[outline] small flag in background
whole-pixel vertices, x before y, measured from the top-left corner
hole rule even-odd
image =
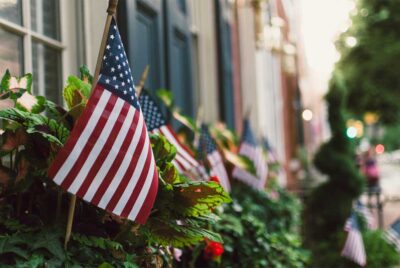
[[[173,163],[176,167],[180,173],[192,178],[193,179],[199,179],[208,180],[208,175],[205,169],[193,156],[192,152],[187,147],[180,143],[174,131],[171,126],[167,125],[166,121],[158,105],[150,95],[144,90],[143,91],[139,98],[143,113],[148,129],[151,133],[157,133],[163,135],[170,143],[176,147],[177,151],[175,159],[174,158]]]
[[[396,250],[400,253],[400,218],[393,223],[385,233],[385,236],[388,241],[395,246]]]
[[[347,231],[348,235],[343,249],[341,255],[351,260],[361,266],[366,266],[366,256],[363,239],[359,227],[356,214],[352,213],[350,217],[346,222],[344,230]]]
[[[273,163],[278,162],[278,158],[275,151],[270,144],[267,138],[264,137],[262,140],[262,143],[264,148],[267,152],[268,153],[268,157],[267,162],[269,163]]]
[[[97,206],[115,214],[141,223],[145,223],[154,203],[158,187],[158,174],[147,130],[135,90],[129,65],[114,18],[110,26],[108,39],[103,59],[99,80],[83,112],[65,145],[59,152],[49,170],[49,175],[56,183],[69,192]]]
[[[369,209],[363,204],[362,204],[360,200],[357,200],[355,207],[355,211],[356,211],[362,216],[366,223],[368,229],[372,230],[377,228],[375,219],[374,218]]]
[[[247,171],[237,167],[234,168],[232,176],[237,179],[256,189],[264,189],[267,178],[268,171],[266,162],[263,156],[262,149],[258,146],[250,125],[248,118],[244,122],[244,128],[241,142],[239,150],[239,154],[246,156],[252,161],[256,169],[257,177]]]
[[[201,133],[199,141],[199,151],[202,157],[202,158],[206,158],[208,163],[210,167],[210,172],[212,176],[218,177],[222,186],[226,191],[230,192],[230,184],[229,179],[222,157],[217,148],[217,146],[210,134],[207,126],[203,124],[201,127]]]

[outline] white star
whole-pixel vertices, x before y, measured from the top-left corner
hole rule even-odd
[[[121,72],[119,76],[122,78],[123,76],[123,74]]]
[[[109,84],[110,82],[110,80],[108,79],[106,79],[106,83]]]
[[[125,71],[126,76],[128,73],[128,71]],[[129,80],[129,79],[128,78],[128,80]]]
[[[121,65],[118,65],[117,68],[120,69],[121,69]]]
[[[107,45],[106,49],[109,50],[111,48],[110,45]]]
[[[117,56],[114,58],[117,60],[119,60],[119,57]]]
[[[117,27],[114,25],[113,29],[114,28],[116,31]]]
[[[127,65],[124,63],[126,62],[121,63],[123,64],[123,66]]]
[[[120,87],[117,85],[115,85],[115,89],[118,89]]]
[[[127,80],[130,85],[130,79]]]
[[[132,88],[128,88],[130,89],[128,90],[132,92]]]
[[[125,82],[122,82],[122,86],[125,86]]]
[[[111,72],[115,72],[115,68],[113,66],[111,69]]]
[[[115,38],[114,35],[111,35],[110,38],[113,39]]]
[[[121,49],[121,47],[122,46],[118,45],[118,49]]]
[[[120,57],[123,58],[123,54],[121,53],[120,52]]]
[[[123,93],[126,95],[127,93],[127,91],[125,89]]]
[[[103,59],[106,60],[107,57],[104,55]]]
[[[131,97],[132,101],[134,98],[132,95]]]
[[[113,80],[116,80],[118,78],[115,76],[113,76]]]

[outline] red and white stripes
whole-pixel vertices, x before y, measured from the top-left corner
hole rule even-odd
[[[183,145],[179,142],[178,138],[173,130],[168,125],[164,125],[159,128],[152,131],[152,133],[161,134],[173,145],[175,146],[177,151],[175,159],[172,162],[178,170],[179,172],[184,174],[192,178],[196,179],[200,178],[204,180],[208,180],[208,176],[206,171],[202,165],[192,156],[189,150]]]
[[[72,193],[97,206],[115,214],[142,223],[146,221],[156,196],[158,184],[158,175],[146,127],[141,112],[125,101],[98,85],[95,89],[84,111],[73,130],[66,144],[60,151],[49,170],[49,175],[58,184],[67,191]]]
[[[359,265],[361,266],[365,266],[366,264],[366,255],[364,245],[360,231],[352,229],[348,231],[348,236],[341,254],[342,256],[347,258],[353,261]]]
[[[232,176],[237,179],[243,182],[256,189],[264,189],[267,178],[267,174],[268,172],[266,162],[263,156],[262,149],[257,146],[253,146],[246,143],[242,143],[239,150],[239,154],[246,156],[252,161],[256,169],[257,176],[254,175],[241,168],[237,167],[234,168]]]
[[[230,192],[231,189],[228,175],[222,158],[220,154],[216,149],[215,151],[210,154],[207,155],[207,159],[210,165],[210,172],[212,176],[216,176],[219,178],[221,186],[227,191]]]

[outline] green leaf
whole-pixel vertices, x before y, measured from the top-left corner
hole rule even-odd
[[[189,182],[182,184],[174,185],[174,191],[175,209],[183,212],[187,216],[192,216],[196,217],[209,214],[211,210],[219,206],[224,203],[232,202],[228,194],[219,183],[213,182]]]
[[[106,238],[93,236],[86,236],[82,234],[72,234],[71,239],[77,241],[81,244],[86,246],[91,247],[97,248],[105,250],[120,250],[124,247],[119,243]]]
[[[187,246],[191,246],[196,244],[201,241],[205,238],[218,242],[222,242],[220,235],[209,230],[205,229],[198,224],[195,220],[193,221],[182,222],[179,224],[173,221],[156,219],[149,219],[149,220],[145,227],[149,233],[149,242],[159,244],[165,246],[171,246],[177,248],[183,248]]]
[[[0,118],[13,121],[25,126],[27,133],[37,133],[41,135],[49,141],[58,145],[62,147],[66,140],[69,136],[69,130],[52,119],[50,119],[45,116],[38,114],[33,114],[28,112],[24,112],[14,108],[0,111]]]
[[[173,106],[173,97],[172,92],[166,89],[158,89],[156,93],[156,94],[168,108],[174,107]]]
[[[12,77],[8,69],[6,72],[2,79],[0,86],[0,93],[7,92],[11,91],[15,93],[20,92],[26,92],[31,93],[32,81],[32,74],[27,74],[22,77]]]
[[[86,65],[82,65],[80,68],[81,79],[82,81],[91,85],[93,84],[93,77],[90,72],[87,66]]]
[[[135,256],[133,255],[127,254],[126,257],[126,261],[122,264],[124,264],[124,268],[140,268],[138,267],[140,266],[136,265],[135,260]]]
[[[43,256],[37,255],[35,255],[37,254],[30,256],[28,261],[18,261],[15,267],[18,268],[34,268],[43,267],[45,264],[45,260]]]
[[[114,268],[114,266],[107,262],[103,262],[103,263],[99,265],[99,268]]]
[[[24,239],[23,238],[16,235],[13,236],[0,236],[0,257],[2,254],[9,253],[13,253],[25,259],[28,259],[29,255],[29,254],[26,250],[21,248],[20,245],[24,245],[26,243]]]
[[[34,96],[27,92],[26,92],[22,94],[22,96],[17,99],[16,104],[16,108],[17,108],[23,111],[35,113],[40,113],[45,109],[45,105],[46,99],[42,96]]]
[[[64,260],[66,256],[61,242],[59,237],[59,233],[50,229],[44,229],[35,237],[35,241],[31,246],[31,250],[44,249],[46,250],[54,256],[61,260]]]
[[[162,165],[163,163],[170,162],[173,160],[176,154],[176,148],[170,143],[168,141],[164,136],[160,135],[151,135],[151,140],[153,152],[155,158],[158,166]]]
[[[63,96],[65,101],[69,109],[81,104],[85,104],[90,95],[91,89],[91,85],[88,83],[79,79],[78,77],[74,76],[69,76],[67,81],[67,85],[64,89],[63,92]]]
[[[161,173],[161,175],[163,179],[166,183],[172,184],[176,184],[184,182],[179,174],[177,169],[174,164],[167,162],[164,169]]]
[[[0,93],[2,93],[9,90],[10,86],[10,83],[11,75],[8,69],[7,69],[1,81],[0,88]]]

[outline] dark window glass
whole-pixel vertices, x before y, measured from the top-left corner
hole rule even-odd
[[[17,24],[22,25],[22,0],[0,0],[0,17]]]
[[[59,12],[59,0],[31,0],[31,22],[32,30],[49,37],[60,41],[60,29],[59,24],[60,26],[59,17],[60,19]]]
[[[47,98],[57,103],[60,103],[60,94],[62,85],[61,72],[61,52],[38,42],[33,42],[32,48],[33,62],[34,92],[37,94],[42,94],[44,93]]]

